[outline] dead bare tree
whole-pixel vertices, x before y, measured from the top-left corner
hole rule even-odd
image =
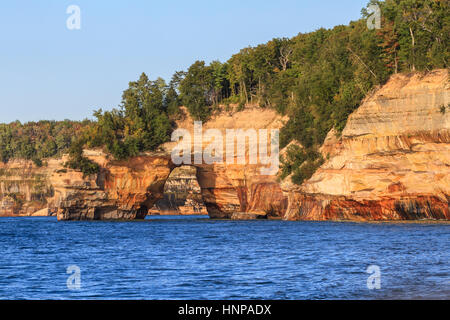
[[[290,61],[290,56],[291,56],[293,52],[292,48],[288,47],[289,46],[285,46],[280,48],[280,55],[279,60],[283,71],[286,71],[289,63]]]

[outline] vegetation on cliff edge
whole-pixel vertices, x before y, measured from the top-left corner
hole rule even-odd
[[[0,124],[0,161],[7,162],[11,159],[22,159],[33,160],[38,167],[43,164],[43,159],[62,155],[68,151],[76,137],[88,127],[92,125],[92,121],[86,120],[81,122],[65,120],[66,121],[48,121],[30,122],[23,124],[18,121],[8,124]]]

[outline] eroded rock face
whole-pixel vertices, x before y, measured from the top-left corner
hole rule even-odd
[[[32,161],[20,160],[16,160],[5,163],[0,162],[0,216],[29,216],[38,211],[43,209],[50,208],[48,214],[50,215],[56,211],[56,204],[52,201],[54,194],[54,190],[48,178],[51,173],[60,168],[60,164],[58,160],[52,158],[45,167],[36,167]],[[43,211],[39,214],[43,215]]]
[[[100,174],[86,177],[81,173],[63,167],[68,158],[48,160],[53,164],[41,169],[33,168],[31,175],[36,176],[41,171],[44,182],[52,191],[37,206],[31,206],[31,193],[24,187],[15,191],[25,197],[26,207],[31,208],[23,211],[27,215],[48,207],[57,209],[58,220],[94,220],[117,219],[131,220],[144,218],[157,201],[163,197],[165,183],[175,166],[171,160],[171,150],[177,143],[168,143],[162,153],[144,155],[124,161],[113,161],[100,151],[86,150],[84,155],[101,165]],[[193,165],[199,185],[199,191],[205,207],[201,208],[201,213],[207,212],[212,218],[230,218],[236,211],[260,215],[281,216],[287,206],[287,197],[284,196],[278,183],[276,175],[261,175],[261,165],[236,164]],[[204,126],[204,130],[211,129],[218,129],[226,136],[226,129],[265,129],[280,128],[283,124],[281,117],[272,110],[262,110],[250,107],[242,112],[234,113],[223,112],[215,116]],[[13,206],[5,190],[1,199],[4,213],[12,214]],[[185,117],[178,123],[178,127],[192,130],[194,122],[185,112]],[[29,187],[25,182],[28,176],[23,174],[14,178],[17,185],[22,184]],[[30,171],[26,165],[18,164],[18,170]],[[185,207],[195,207],[195,203],[188,202]],[[173,185],[168,186],[176,189],[177,182]],[[206,139],[203,147],[209,143]],[[190,197],[189,201],[197,199]]]
[[[152,215],[174,215],[178,214],[183,215],[207,215],[208,213],[203,201],[200,187],[197,178],[197,171],[195,167],[191,166],[183,166],[174,169],[167,180],[164,187],[164,195],[163,199],[157,201],[154,207],[148,213]]]
[[[260,164],[250,164],[249,158],[252,151],[247,147],[246,154],[246,164],[238,164],[237,156],[233,164],[227,164],[224,157],[224,163],[206,164],[197,165],[193,163],[197,170],[197,177],[201,190],[202,197],[210,217],[220,219],[229,219],[235,212],[242,212],[263,215],[281,216],[287,208],[287,198],[283,193],[277,179],[277,174],[268,175],[261,173],[261,168],[268,167]],[[280,129],[283,125],[285,120],[273,110],[254,107],[248,107],[244,110],[234,113],[223,111],[213,117],[203,125],[204,138],[202,148],[209,144],[211,140],[206,134],[207,129],[217,129],[222,133],[224,150],[227,148],[226,129],[241,129],[245,131],[249,129]],[[194,121],[183,108],[184,118],[177,123],[177,127],[189,131],[194,137]],[[168,152],[172,151],[175,144],[169,142],[165,147]],[[195,144],[192,140],[192,150],[196,149]]]
[[[58,220],[123,220],[144,219],[148,211],[162,196],[165,182],[174,167],[168,154],[150,154],[137,157],[124,161],[112,161],[100,152],[87,151],[87,156],[101,165],[101,170],[99,174],[87,178],[78,172],[70,171],[52,174],[51,181],[60,200],[58,215]]]
[[[438,70],[425,75],[396,75],[384,86],[366,99],[362,106],[351,115],[340,139],[329,136],[321,150],[329,160],[316,172],[312,178],[300,187],[295,187],[286,180],[282,187],[289,196],[289,206],[284,219],[297,220],[389,220],[450,219],[449,207],[450,181],[450,110],[443,112],[441,107],[450,105],[448,70]]]
[[[321,149],[327,162],[302,186],[294,186],[288,179],[280,184],[276,175],[262,175],[261,165],[239,164],[194,164],[201,196],[211,218],[239,219],[281,217],[287,220],[349,220],[366,221],[434,219],[449,220],[450,170],[450,123],[448,70],[438,70],[425,75],[397,75],[365,101],[361,107],[351,116],[340,139],[331,131]],[[53,213],[57,211],[59,220],[142,219],[163,195],[165,183],[175,166],[172,162],[170,153],[175,143],[163,145],[165,152],[144,155],[124,161],[113,161],[100,151],[85,151],[88,157],[101,165],[101,173],[87,178],[81,173],[64,168],[65,158],[48,160],[48,165],[38,169],[30,162],[13,161],[7,164],[0,164],[0,216],[11,216]],[[221,112],[204,125],[204,130],[217,129],[225,135],[226,129],[277,129],[282,127],[284,120],[272,110],[252,108],[236,113]],[[193,132],[193,120],[186,114],[177,127]],[[246,149],[246,156],[251,157],[251,151]]]
[[[211,166],[205,165],[198,168],[198,180],[202,190],[203,199],[208,209],[208,212],[211,218],[227,219],[237,212],[243,212],[264,215],[281,216],[285,211],[287,207],[287,197],[283,194],[275,176],[271,176],[261,175],[259,166],[243,165],[217,165]]]

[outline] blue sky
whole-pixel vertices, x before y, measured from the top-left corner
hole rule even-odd
[[[50,0],[30,1],[0,1],[0,122],[74,119],[79,120],[92,117],[92,111],[99,108],[110,109],[120,104],[122,91],[144,71],[152,80],[160,76],[168,80],[175,71],[187,69],[195,60],[215,60],[226,61],[230,56],[246,46],[264,43],[275,37],[291,37],[301,32],[308,32],[323,27],[328,28],[360,18],[360,12],[369,0],[280,0],[276,1],[262,0],[180,0],[152,1]],[[73,4],[81,8],[81,30],[70,30],[66,29],[67,7]]]

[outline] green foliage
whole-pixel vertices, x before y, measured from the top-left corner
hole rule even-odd
[[[288,115],[290,119],[281,130],[280,141],[281,147],[285,147],[292,141],[298,141],[305,149],[291,151],[284,163],[283,176],[292,175],[294,182],[299,183],[310,177],[323,160],[317,150],[333,127],[340,133],[344,128],[348,117],[360,104],[363,98],[375,87],[384,83],[392,73],[448,67],[449,17],[448,1],[430,0],[371,0],[369,4],[378,4],[382,12],[382,29],[369,31],[366,20],[369,14],[366,9],[362,10],[363,18],[348,25],[298,35],[290,39],[275,39],[255,47],[244,48],[224,63],[214,61],[208,65],[203,61],[197,61],[185,72],[176,72],[168,88],[161,79],[152,84],[144,75],[125,92],[122,111],[97,112],[98,126],[90,135],[88,144],[95,146],[106,145],[108,151],[120,160],[144,150],[151,150],[164,141],[170,128],[167,118],[176,119],[180,104],[184,104],[195,120],[207,120],[219,104],[237,104],[239,112],[248,104],[274,108],[280,113]]]
[[[213,103],[212,93],[216,85],[212,77],[212,68],[205,66],[205,62],[201,61],[197,61],[189,68],[184,78],[180,83],[180,92],[182,101],[187,108],[194,119],[199,120],[205,120],[210,116],[211,110],[211,106]]]
[[[290,119],[281,132],[281,147],[285,146],[292,140],[298,141],[307,149],[317,149],[322,143],[330,129],[334,127],[339,133],[344,129],[348,116],[359,106],[363,98],[377,85],[383,84],[392,73],[448,67],[449,19],[450,14],[448,1],[429,0],[422,1],[414,0],[388,0],[384,1],[370,1],[380,6],[383,18],[381,30],[368,30],[365,20],[353,22],[348,26],[338,26],[331,30],[321,29],[312,33],[299,35],[293,39],[293,58],[290,72],[298,75],[291,89],[295,98],[291,104],[285,97],[279,98],[277,110],[288,113]],[[304,154],[300,152],[297,158],[292,156],[285,161],[283,176],[293,174],[292,180],[296,183],[300,183],[309,178],[319,162],[303,161]],[[285,84],[283,89],[289,88],[289,84]],[[368,16],[367,12],[363,9],[363,15]]]
[[[168,115],[168,109],[173,108],[179,99],[173,85],[167,87],[163,79],[159,78],[155,81],[150,81],[144,72],[137,81],[129,83],[129,88],[123,92],[121,108],[103,112],[101,109],[94,112],[97,122],[86,130],[80,138],[72,145],[68,167],[81,170],[86,174],[98,171],[96,166],[82,155],[84,147],[105,147],[107,152],[113,155],[115,159],[123,160],[145,151],[154,151],[159,146],[169,140],[172,127]]]
[[[319,167],[323,164],[324,160],[321,154],[317,151],[313,149],[304,149],[297,145],[292,145],[287,148],[286,154],[281,160],[281,173],[280,178],[284,179],[292,174],[291,181],[296,184],[302,184],[306,180],[310,178]]]
[[[395,0],[377,1],[373,0],[370,2],[378,4],[381,8],[384,19],[382,29],[378,34],[383,39],[382,46],[385,51],[385,59],[392,62],[388,65],[396,70],[429,70],[433,68],[443,68],[448,67],[449,50],[448,45],[450,38],[450,24],[449,1],[437,0]]]
[[[446,109],[449,108],[450,110],[450,104],[446,105],[448,106],[442,105],[439,109],[441,114],[445,115],[446,113]]]
[[[83,172],[84,176],[87,176],[99,173],[100,168],[98,164],[83,156],[83,147],[86,140],[80,139],[75,141],[70,148],[69,153],[69,160],[65,164],[66,167]]]
[[[41,159],[37,158],[33,158],[32,160],[34,164],[38,167],[42,167],[43,165],[43,163]]]
[[[8,124],[0,124],[0,161],[6,162],[14,158],[32,160],[38,167],[44,164],[42,160],[49,157],[59,156],[68,151],[73,139],[93,123],[87,120],[80,122],[66,120],[64,121],[48,121],[30,122],[22,124],[18,121]]]
[[[344,128],[348,117],[360,104],[362,100],[375,86],[383,84],[392,73],[448,67],[449,15],[448,1],[428,0],[396,0],[372,1],[368,4],[379,4],[383,18],[381,30],[368,30],[366,18],[370,14],[363,8],[363,18],[346,26],[338,26],[332,29],[320,29],[314,32],[298,35],[290,39],[274,39],[260,46],[244,48],[223,64],[216,61],[207,66],[203,61],[196,61],[187,72],[179,87],[182,100],[195,119],[205,120],[211,115],[211,105],[237,103],[239,112],[247,104],[257,104],[261,107],[271,107],[291,118],[281,132],[281,147],[285,146],[294,139],[308,149],[315,149],[322,144],[328,132],[334,127],[340,133]]]

